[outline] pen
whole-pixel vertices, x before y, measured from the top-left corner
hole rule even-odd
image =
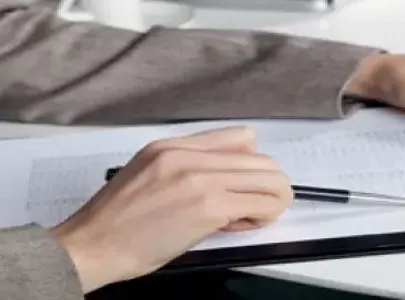
[[[393,205],[405,205],[405,197],[400,197],[380,194],[360,192],[352,191],[344,189],[326,188],[306,186],[295,185],[292,186],[294,193],[294,197],[298,200],[302,200],[322,202],[328,202],[346,204],[352,203],[357,204],[370,204]]]
[[[306,201],[327,202],[331,203],[344,204],[354,203],[363,204],[371,203],[369,204],[394,205],[405,205],[405,197],[400,197],[380,194],[360,192],[352,191],[344,189],[329,188],[297,185],[292,186],[295,200]],[[120,171],[120,167],[115,168],[111,168],[106,171],[105,178],[106,181],[110,181]]]

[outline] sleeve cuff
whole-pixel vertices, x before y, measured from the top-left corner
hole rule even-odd
[[[4,288],[0,288],[3,294],[4,289],[7,299],[22,299],[26,298],[41,299],[54,299],[75,300],[84,299],[81,285],[74,266],[68,255],[50,235],[49,232],[35,225],[29,225],[23,227],[8,229],[0,231],[0,269],[2,270],[0,276],[0,287],[4,284]]]

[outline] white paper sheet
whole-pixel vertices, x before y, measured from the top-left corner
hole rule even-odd
[[[63,220],[81,207],[104,182],[104,173],[107,168],[124,163],[150,141],[165,137],[190,133],[208,129],[240,124],[249,125],[256,129],[260,149],[277,159],[295,184],[304,184],[331,187],[349,188],[357,191],[376,192],[394,195],[405,195],[405,116],[384,110],[363,111],[345,121],[239,121],[207,122],[160,126],[145,126],[22,140],[9,140],[1,142],[2,155],[0,163],[3,172],[0,178],[1,193],[0,198],[0,227],[16,226],[34,221],[46,226],[52,226]],[[405,231],[405,208],[360,206],[296,202],[276,223],[264,229],[241,233],[219,233],[203,241],[192,249],[205,249],[333,237],[377,233]]]

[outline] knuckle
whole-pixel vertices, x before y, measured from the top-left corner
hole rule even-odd
[[[168,147],[168,141],[166,140],[157,140],[148,144],[144,147],[143,152],[150,154],[154,153],[158,153],[162,151]]]
[[[232,128],[236,129],[239,134],[244,135],[250,137],[254,137],[256,134],[252,127],[247,125],[239,125],[235,127]]]
[[[155,155],[153,166],[154,170],[154,174],[157,178],[161,178],[166,176],[175,170],[179,170],[180,164],[184,159],[185,155],[184,151],[176,149],[169,149],[160,152]]]
[[[248,138],[253,140],[254,139],[256,138],[256,133],[254,129],[248,126],[241,126],[240,129],[240,133]]]
[[[201,173],[191,171],[187,171],[182,173],[180,177],[181,183],[186,189],[191,190],[198,193],[199,196],[204,197],[206,196],[209,191],[206,187],[206,176],[205,176]]]
[[[183,150],[179,149],[168,149],[159,153],[157,157],[157,162],[165,165],[168,164],[172,164],[172,163],[181,161],[184,159],[186,159],[187,152]]]

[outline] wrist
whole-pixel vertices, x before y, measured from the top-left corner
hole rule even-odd
[[[79,280],[81,284],[83,293],[86,294],[102,286],[104,284],[98,283],[97,278],[94,278],[91,266],[92,265],[91,260],[92,262],[91,256],[87,251],[83,249],[83,245],[74,236],[74,234],[71,234],[69,229],[64,226],[66,225],[62,224],[58,226],[51,229],[51,233],[62,247],[63,247],[70,258],[72,263],[75,267],[77,274]]]

